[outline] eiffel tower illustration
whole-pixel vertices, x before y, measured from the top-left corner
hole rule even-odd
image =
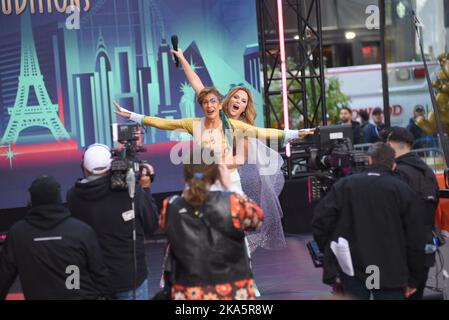
[[[57,113],[59,107],[52,103],[47,90],[45,86],[43,76],[40,70],[32,29],[30,13],[26,12],[21,18],[21,65],[17,95],[16,96],[14,107],[9,109],[10,118],[8,125],[0,143],[9,144],[15,144],[22,130],[33,127],[45,127],[49,129],[56,140],[61,140],[70,139],[69,135],[62,123]],[[33,87],[38,101],[38,105],[28,105],[29,94],[32,87]]]

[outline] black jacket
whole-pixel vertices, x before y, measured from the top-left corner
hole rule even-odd
[[[380,141],[380,137],[379,135],[382,130],[385,129],[385,125],[383,124],[380,125],[372,124],[371,123],[363,129],[364,143],[368,144],[372,144],[376,143]]]
[[[392,171],[382,166],[371,166],[366,172],[347,177],[337,182],[323,200],[316,207],[312,224],[314,236],[320,248],[325,253],[325,265],[323,279],[325,283],[332,283],[338,274],[339,269],[330,247],[330,242],[342,237],[348,240],[356,277],[364,282],[367,277],[366,268],[371,265],[379,266],[381,272],[380,281],[381,288],[402,288],[408,285],[416,288],[422,280],[424,268],[424,227],[420,216],[416,209],[413,191],[402,181],[393,175]]]
[[[413,134],[415,141],[418,140],[419,140],[425,137],[425,135],[421,128],[416,124],[416,120],[413,118],[411,118],[407,127],[408,130]]]
[[[133,289],[134,262],[132,229],[133,225],[132,220],[125,220],[122,214],[132,209],[130,198],[127,191],[113,191],[110,187],[110,177],[106,176],[89,182],[78,181],[73,188],[68,191],[67,198],[68,205],[73,216],[89,224],[97,234],[106,265],[110,273],[109,281],[114,291],[119,292],[129,291]],[[158,212],[150,191],[145,191],[137,185],[134,201],[136,213],[136,229],[137,241],[136,245],[137,259],[137,287],[147,278],[147,267],[145,259],[144,235],[150,235],[158,228]]]
[[[408,153],[396,159],[397,167],[396,172],[411,188],[416,194],[418,199],[419,211],[422,216],[426,230],[426,243],[432,244],[433,232],[434,228],[435,214],[438,203],[439,189],[436,177],[432,169],[417,155],[412,153]],[[434,265],[435,259],[435,255],[426,255],[426,266],[430,267]]]
[[[198,209],[189,205],[183,197],[171,197],[166,212],[166,225],[165,230],[172,254],[171,279],[172,283],[188,286],[205,286],[232,282],[244,279],[253,278],[248,257],[246,253],[245,234],[243,230],[239,230],[234,227],[230,204],[230,193],[218,192],[211,192],[207,203]]]
[[[95,299],[110,296],[111,292],[107,280],[108,275],[96,236],[92,228],[77,219],[71,218],[68,210],[62,206],[56,205],[48,205],[33,207],[23,221],[18,222],[9,230],[8,237],[0,254],[0,299],[4,299],[17,275],[19,275],[24,294],[26,299]],[[69,265],[78,267],[80,284],[79,290],[69,290],[66,285],[66,280],[70,284],[76,284],[76,280],[68,277],[76,275],[76,271],[69,269]]]

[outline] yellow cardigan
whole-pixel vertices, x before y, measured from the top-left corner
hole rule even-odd
[[[170,119],[166,119],[157,117],[145,117],[143,121],[143,125],[154,127],[163,130],[184,130],[193,136],[193,130],[195,122],[200,122],[201,118]],[[257,138],[266,139],[271,139],[275,138],[280,139],[284,139],[284,132],[281,130],[265,128],[259,128],[248,124],[238,120],[229,119],[234,129],[241,130],[244,135],[251,134],[255,134]]]

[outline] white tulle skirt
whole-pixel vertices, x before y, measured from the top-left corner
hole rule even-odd
[[[283,163],[282,157],[274,150],[268,147],[261,141],[250,137],[249,142],[249,157],[247,163],[243,166],[239,167],[240,181],[243,192],[250,198],[259,204],[264,213],[264,221],[260,230],[256,232],[247,233],[247,238],[250,250],[253,252],[257,247],[261,247],[265,249],[281,249],[286,247],[286,243],[281,220],[283,215],[282,209],[278,198],[284,186],[284,176],[281,170]]]

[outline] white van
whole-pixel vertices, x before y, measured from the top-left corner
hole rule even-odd
[[[390,94],[390,110],[392,126],[397,126],[406,127],[413,116],[413,110],[416,105],[422,105],[428,112],[432,111],[432,107],[425,75],[423,62],[402,62],[388,65],[388,69]],[[383,107],[381,64],[378,65],[369,65],[326,69],[326,77],[337,77],[340,81],[342,92],[351,98],[350,106],[354,113],[354,119],[358,111],[364,110],[371,114],[375,107]],[[433,81],[436,77],[436,73],[439,69],[439,62],[433,61],[428,63],[430,75]]]

